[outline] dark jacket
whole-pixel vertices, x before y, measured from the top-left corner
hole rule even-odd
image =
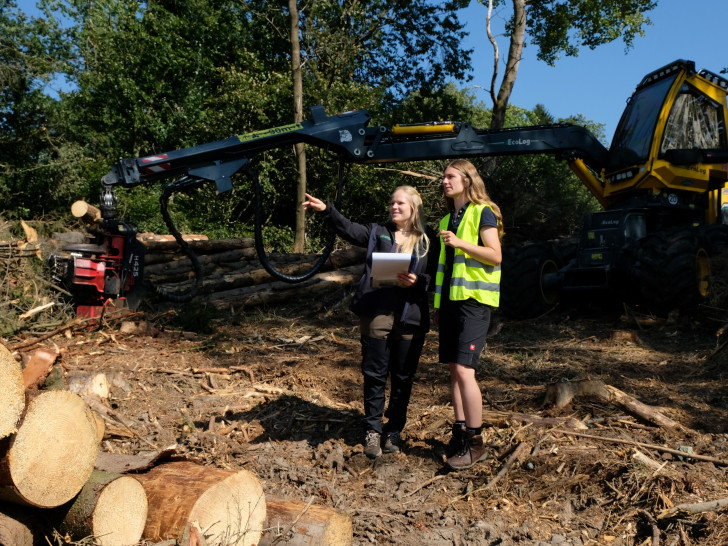
[[[379,312],[395,312],[395,318],[409,325],[421,326],[425,331],[429,330],[429,301],[428,292],[433,291],[440,247],[434,230],[428,227],[426,235],[430,241],[429,251],[426,255],[419,258],[414,257],[409,270],[419,278],[414,286],[405,288],[400,286],[371,287],[372,252],[391,252],[394,245],[396,227],[392,222],[364,224],[353,222],[340,213],[335,207],[328,203],[324,213],[327,220],[339,236],[355,246],[367,247],[366,266],[357,291],[352,300],[350,308],[355,314],[362,316],[372,316]]]

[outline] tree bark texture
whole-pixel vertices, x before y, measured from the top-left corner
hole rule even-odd
[[[284,546],[351,546],[353,539],[353,528],[350,516],[344,512],[333,508],[319,505],[309,505],[305,502],[299,500],[287,499],[274,496],[266,496],[267,513],[266,530],[257,546],[269,546],[275,543]]]
[[[361,266],[354,266],[330,272],[320,273],[308,280],[294,285],[282,281],[213,293],[208,298],[211,303],[220,309],[229,308],[242,308],[264,304],[271,304],[290,300],[295,291],[306,290],[309,295],[313,293],[323,293],[343,284],[352,284],[361,277]]]
[[[56,527],[62,534],[67,534],[74,540],[80,540],[89,536],[94,536],[94,544],[101,546],[131,546],[140,542],[146,523],[148,508],[146,493],[141,483],[132,476],[104,472],[95,470],[74,500],[66,505],[53,510],[53,519],[59,522]]]
[[[266,502],[262,488],[256,476],[245,470],[235,471],[203,466],[190,462],[182,461],[162,464],[146,473],[135,475],[146,491],[148,502],[148,514],[143,536],[144,540],[157,541],[175,539],[181,536],[188,522],[196,522],[205,532],[207,543],[243,546],[257,545],[261,536],[266,515]]]
[[[78,493],[91,475],[99,448],[97,423],[92,411],[78,395],[67,391],[42,391],[29,402],[16,433],[0,441],[0,500],[44,508],[53,508],[66,503]]]

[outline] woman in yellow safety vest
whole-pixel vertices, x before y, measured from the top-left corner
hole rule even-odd
[[[464,160],[454,160],[444,169],[442,185],[450,213],[440,222],[439,233],[441,244],[435,291],[435,323],[439,328],[439,362],[449,364],[451,380],[451,391],[454,414],[453,435],[447,447],[446,465],[453,470],[467,469],[487,457],[487,452],[482,435],[482,395],[476,377],[480,354],[484,346],[493,308],[498,308],[500,289],[501,240],[504,232],[500,208],[489,198],[482,179],[473,164]]]

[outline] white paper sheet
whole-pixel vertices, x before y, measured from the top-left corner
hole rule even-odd
[[[390,253],[372,252],[372,279],[376,282],[396,282],[397,273],[408,271],[411,260],[411,255],[399,253]]]

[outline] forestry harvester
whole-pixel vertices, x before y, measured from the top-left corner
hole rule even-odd
[[[322,107],[312,107],[310,120],[159,154],[119,160],[103,178],[100,208],[103,218],[93,252],[76,247],[66,258],[51,257],[54,274],[88,311],[110,298],[127,298],[141,287],[143,250],[136,244],[134,226],[116,218],[115,186],[132,186],[173,178],[161,200],[164,219],[183,250],[190,255],[200,278],[201,268],[166,213],[166,201],[174,192],[213,182],[219,194],[232,189],[232,176],[241,172],[253,177],[258,202],[261,193],[252,163],[257,152],[303,143],[329,151],[342,163],[374,164],[426,160],[528,154],[550,154],[567,163],[604,209],[585,216],[577,245],[568,248],[546,242],[503,247],[501,308],[513,317],[535,316],[555,306],[565,293],[612,293],[626,301],[643,303],[656,313],[697,305],[707,297],[711,280],[711,255],[721,250],[728,239],[721,217],[721,204],[728,201],[728,137],[726,133],[728,80],[706,70],[696,70],[693,61],[678,60],[646,75],[635,89],[620,120],[609,150],[585,128],[570,124],[518,127],[496,130],[477,129],[466,122],[440,122],[387,126],[370,126],[370,114],[362,110],[327,116]],[[297,278],[280,273],[268,262],[262,245],[260,206],[256,207],[256,246],[264,267],[279,280],[297,282],[311,277],[325,260],[331,245],[311,271]],[[178,302],[193,298],[195,287],[189,293],[168,295]]]

